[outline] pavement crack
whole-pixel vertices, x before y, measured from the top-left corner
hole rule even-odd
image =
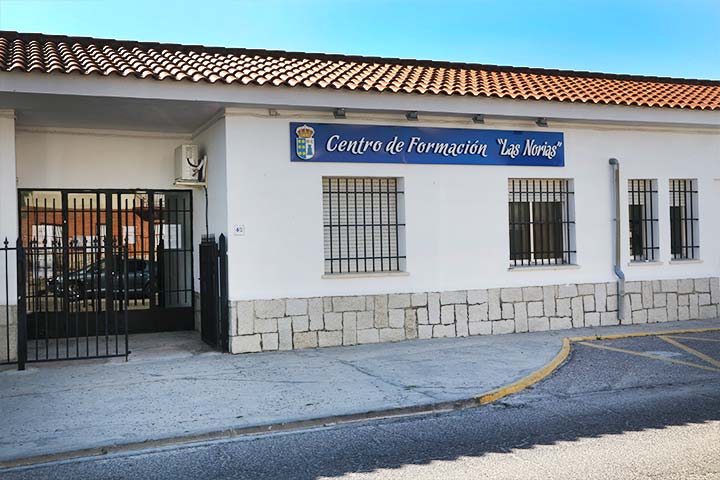
[[[416,392],[429,398],[434,400],[438,400],[440,399],[436,396],[420,389],[423,387],[415,386],[411,386],[389,380],[364,368],[360,367],[349,361],[337,359],[338,362],[351,368],[360,373],[391,386],[406,391]]]

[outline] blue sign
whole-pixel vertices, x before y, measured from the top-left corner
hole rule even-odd
[[[307,123],[290,123],[291,161],[302,162],[329,162],[486,165],[537,166],[564,167],[564,138],[561,132],[515,131],[473,129],[412,127]]]

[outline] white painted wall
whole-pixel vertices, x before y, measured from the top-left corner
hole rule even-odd
[[[194,189],[193,196],[194,213],[193,217],[194,243],[196,251],[206,230],[206,202],[207,204],[207,231],[218,239],[220,234],[227,235],[228,229],[227,174],[226,155],[226,120],[221,117],[196,135],[191,141],[197,145],[201,156],[206,154],[208,158],[208,166],[207,173],[208,177],[207,200],[203,189]],[[195,265],[195,289],[199,292],[199,256],[197,252],[194,259]]]
[[[231,300],[393,292],[434,291],[511,286],[613,281],[612,264],[612,195],[609,157],[616,157],[621,161],[622,199],[625,206],[627,178],[657,178],[660,186],[661,266],[628,267],[628,228],[623,228],[624,267],[629,280],[692,277],[719,275],[720,253],[716,240],[720,235],[720,219],[715,205],[720,205],[720,185],[712,179],[720,177],[720,134],[698,130],[654,130],[629,127],[552,127],[548,130],[565,132],[565,168],[531,167],[290,163],[289,122],[297,119],[228,115],[227,124],[228,225],[245,224],[246,236],[230,236],[230,296]],[[323,240],[321,178],[325,176],[396,176],[404,178],[407,227],[407,276],[323,279]],[[577,259],[580,269],[509,270],[507,179],[513,177],[574,178],[575,189]],[[670,249],[667,180],[671,178],[699,178],[701,253],[701,263],[670,263]],[[536,130],[528,123],[491,123],[482,128]],[[350,120],[346,123],[394,123],[390,121]],[[302,121],[330,121],[325,117],[302,117]],[[421,121],[413,126],[450,126]],[[621,225],[627,225],[626,206]],[[467,123],[466,128],[479,128]]]
[[[18,188],[83,188],[174,189],[174,151],[177,146],[192,141],[189,135],[151,134],[140,134],[133,132],[67,129],[18,129],[17,136]],[[193,243],[196,250],[205,224],[205,200],[196,190],[193,194]],[[219,144],[222,148],[217,152],[211,151],[212,158],[224,161],[224,130]],[[197,291],[198,263],[195,254],[195,282]],[[224,190],[217,195],[223,197],[222,206],[226,203]],[[220,172],[224,168],[219,161]],[[11,189],[16,193],[14,183]]]
[[[235,224],[246,226],[246,236],[229,236],[230,272],[230,294],[231,300],[392,292],[431,291],[525,285],[612,281],[612,211],[609,157],[616,157],[621,161],[623,187],[628,178],[656,178],[660,187],[661,265],[628,267],[627,228],[623,228],[623,266],[629,279],[679,278],[717,275],[720,270],[720,250],[716,246],[720,228],[715,206],[720,200],[720,157],[720,135],[714,130],[626,126],[582,126],[552,122],[549,130],[566,133],[566,168],[470,166],[340,164],[290,163],[289,121],[333,121],[320,114],[277,118],[232,111],[194,136],[22,128],[16,132],[17,169],[19,188],[172,188],[174,147],[191,140],[209,155],[209,224],[211,234],[228,233]],[[393,176],[404,177],[408,276],[323,280],[323,245],[321,181],[322,175]],[[570,270],[508,271],[507,184],[508,177],[557,177],[574,179],[579,268]],[[700,206],[701,263],[670,263],[667,179],[672,178],[699,178]],[[531,121],[490,121],[484,127],[433,120],[413,125],[526,130],[537,129]],[[205,197],[199,189],[194,195],[194,244],[198,244],[205,225]],[[352,120],[346,123],[408,124],[399,120],[374,117]],[[623,227],[628,221],[623,207]],[[626,202],[625,187],[621,199]]]
[[[174,179],[174,151],[175,147],[190,140],[189,136],[143,134],[124,132],[63,129],[18,129],[16,139],[19,188],[143,188],[172,189]]]
[[[617,142],[612,150],[621,163],[621,185],[625,186],[621,193],[623,212],[623,225],[627,225],[627,178],[652,178],[658,180],[658,201],[660,244],[660,265],[629,264],[628,229],[623,230],[623,266],[630,280],[644,280],[662,278],[679,278],[695,276],[717,276],[720,272],[720,212],[718,208],[720,202],[720,134],[703,134],[664,132],[640,134],[629,130],[622,133],[622,143]],[[669,182],[671,178],[693,178],[698,180],[698,199],[700,243],[700,263],[693,263],[679,261],[671,262],[669,205],[670,201]]]

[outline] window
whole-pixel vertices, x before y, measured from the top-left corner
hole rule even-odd
[[[509,222],[510,262],[512,266],[526,265],[575,264],[574,207],[572,185],[570,180],[562,179],[508,179],[509,197]]]
[[[54,265],[56,257],[56,253],[60,253],[63,235],[62,230],[62,226],[58,225],[44,224],[32,225],[31,233],[35,248],[44,249],[45,253],[35,253],[33,270],[35,275],[39,278],[52,278],[54,275]]]
[[[405,271],[404,245],[405,227],[404,221],[402,179],[394,178],[356,178],[322,177],[325,268],[325,274]]]
[[[659,239],[657,209],[657,180],[643,179],[630,179],[628,184],[629,225],[630,241],[630,255],[631,261],[657,261],[659,252]]]
[[[62,226],[58,225],[38,224],[40,225],[32,225],[32,240],[36,242],[38,246],[42,247],[45,246],[50,247],[55,246],[59,246],[62,241]]]
[[[699,258],[698,201],[697,179],[671,179],[669,183],[670,191],[670,218],[671,240],[671,254],[673,259],[695,259]]]
[[[99,228],[99,237],[97,242],[97,246],[102,247],[104,248],[107,235],[107,225],[105,224],[101,224]]]
[[[162,238],[162,244],[164,249],[182,249],[182,225],[178,224],[162,224],[162,226],[156,224],[155,229],[155,246],[159,247]]]
[[[135,226],[122,226],[122,238],[128,246],[129,245],[134,245],[135,243]]]

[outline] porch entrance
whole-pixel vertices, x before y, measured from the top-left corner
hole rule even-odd
[[[19,190],[20,230],[25,259],[28,361],[35,361],[127,355],[127,334],[190,330],[194,327],[192,216],[192,196],[190,190]]]

